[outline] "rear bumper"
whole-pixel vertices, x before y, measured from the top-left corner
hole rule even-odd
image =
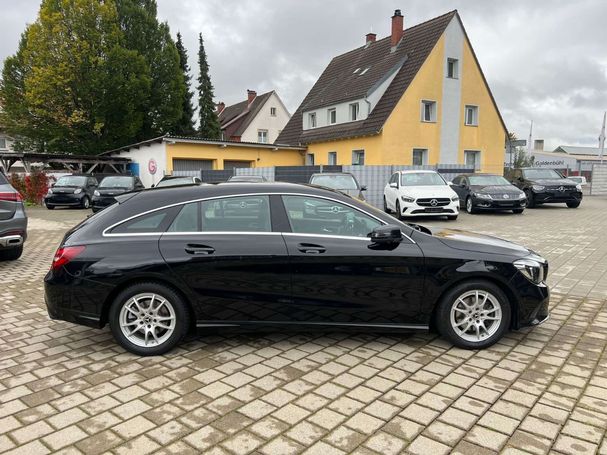
[[[23,244],[24,243],[24,239],[22,235],[7,235],[5,236],[0,236],[0,248],[8,248],[17,247]]]
[[[15,212],[12,218],[5,220],[0,220],[0,248],[12,248],[17,247],[23,244],[27,238],[27,228],[28,220],[24,210],[21,206]]]

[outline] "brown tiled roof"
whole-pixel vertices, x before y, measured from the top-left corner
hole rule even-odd
[[[249,107],[247,100],[240,102],[230,106],[226,106],[219,116],[220,125],[222,129],[225,129],[225,137],[241,136],[271,95],[274,92],[272,91],[256,96]],[[229,123],[229,125],[224,126]]]
[[[457,16],[457,10],[451,12],[404,30],[403,37],[395,51],[391,52],[390,36],[336,57],[329,64],[274,143],[295,144],[303,144],[341,138],[376,134],[380,132],[386,120],[410,84],[452,19]],[[367,119],[361,121],[329,126],[303,131],[302,124],[302,112],[332,104],[362,97],[393,68],[403,64],[394,79]],[[369,69],[364,75],[353,74],[356,68]]]

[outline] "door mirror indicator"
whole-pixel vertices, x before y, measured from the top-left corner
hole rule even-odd
[[[378,244],[393,244],[400,243],[403,238],[400,226],[392,225],[382,225],[384,226],[379,226],[374,229],[369,236],[372,242]]]

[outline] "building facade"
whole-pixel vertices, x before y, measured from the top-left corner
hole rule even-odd
[[[359,164],[382,165],[468,164],[483,172],[502,172],[504,151],[507,130],[503,121],[457,11],[452,12],[404,30],[404,18],[398,9],[392,18],[392,34],[378,41],[374,34],[367,34],[365,45],[334,58],[308,94],[278,138],[277,143],[307,145],[307,164]]]
[[[278,136],[289,120],[291,116],[276,92],[272,91],[259,95],[254,91],[247,90],[247,100],[227,107],[224,103],[218,103],[217,112],[221,127],[223,139],[231,141],[252,142],[271,144],[275,142]]]

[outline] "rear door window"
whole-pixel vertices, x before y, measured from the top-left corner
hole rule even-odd
[[[246,196],[209,200],[201,202],[201,230],[204,232],[272,232],[269,202],[269,196],[265,195],[252,195]]]

